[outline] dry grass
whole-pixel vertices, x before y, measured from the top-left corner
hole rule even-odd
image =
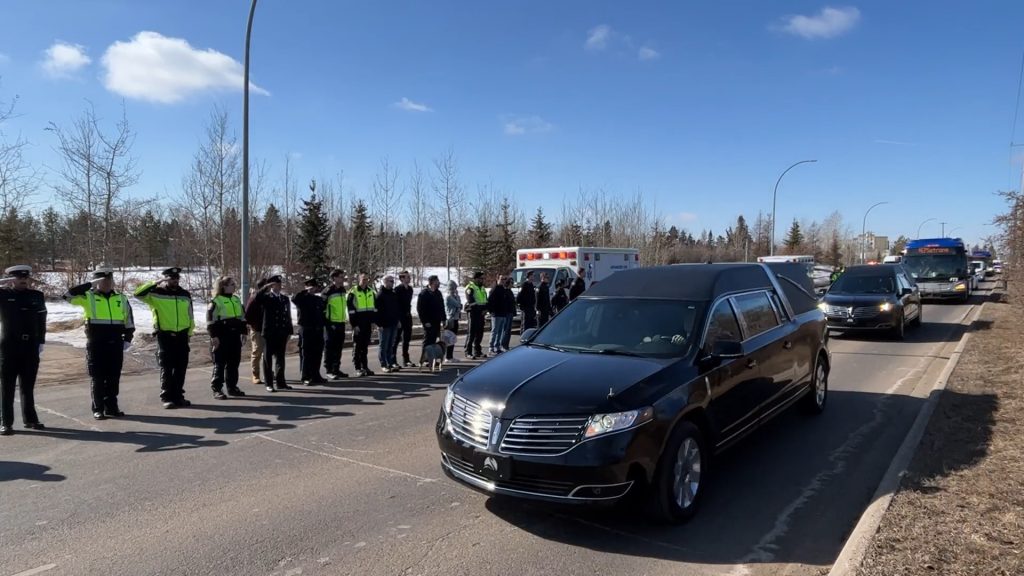
[[[1019,306],[1001,300],[987,304],[965,351],[937,407],[899,493],[894,498],[859,572],[872,576],[900,575],[1024,576],[1024,353],[1024,313]]]

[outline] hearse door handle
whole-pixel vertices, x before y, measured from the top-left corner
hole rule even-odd
[[[785,341],[783,345],[784,350],[788,350],[792,349],[793,345],[791,341]]]
[[[757,367],[758,365],[757,361],[754,359],[749,359],[747,362],[746,367],[749,369],[753,369]]]

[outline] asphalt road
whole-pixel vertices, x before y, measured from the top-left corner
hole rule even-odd
[[[47,431],[24,431],[0,441],[0,575],[129,575],[490,574],[821,574],[834,560],[912,422],[928,389],[960,335],[970,305],[925,305],[925,324],[899,343],[864,337],[834,338],[830,404],[826,413],[813,419],[791,410],[714,463],[714,483],[697,518],[681,527],[654,526],[628,512],[581,511],[489,498],[455,484],[442,475],[433,430],[445,386],[455,374],[410,374],[349,381],[273,395],[246,383],[247,399],[215,401],[209,397],[208,369],[191,371],[186,388],[194,407],[170,412],[159,409],[156,376],[131,377],[122,383],[121,404],[128,418],[94,423],[90,416],[86,380],[41,388],[36,396]],[[297,359],[289,357],[289,374],[297,373]]]

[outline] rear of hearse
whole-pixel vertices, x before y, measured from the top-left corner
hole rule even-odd
[[[672,522],[687,520],[698,507],[713,454],[757,427],[758,411],[785,396],[794,397],[793,384],[809,392],[808,381],[796,382],[797,363],[782,369],[792,377],[787,390],[747,390],[758,378],[743,375],[749,358],[741,351],[755,347],[758,336],[746,339],[738,332],[726,349],[713,351],[708,337],[710,310],[734,306],[734,297],[762,293],[784,321],[776,328],[810,355],[824,349],[823,362],[828,362],[821,312],[816,309],[812,285],[801,267],[714,264],[652,268],[622,272],[593,288],[539,331],[525,334],[523,345],[460,376],[448,389],[436,427],[443,469],[449,477],[485,493],[567,504],[611,504],[626,500],[645,504],[653,517]],[[764,406],[741,413],[737,394],[759,395]],[[615,331],[584,342],[571,331],[580,329],[596,333],[606,329]],[[790,294],[803,295],[805,302],[792,304]],[[720,388],[739,384],[733,392]],[[610,313],[617,324],[606,322]]]

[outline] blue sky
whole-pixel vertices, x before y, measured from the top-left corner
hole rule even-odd
[[[777,237],[792,217],[820,219],[839,209],[858,232],[865,208],[878,201],[891,202],[870,215],[869,228],[888,236],[913,235],[921,221],[934,217],[971,242],[994,231],[984,224],[1002,207],[994,191],[1019,186],[1020,165],[1011,162],[1009,146],[1023,42],[1024,3],[1009,0],[971,3],[948,1],[820,3],[807,1],[617,2],[588,0],[497,2],[380,2],[260,0],[254,28],[252,81],[264,92],[252,96],[252,152],[280,171],[285,153],[293,153],[300,181],[344,171],[351,191],[365,196],[380,158],[386,155],[407,174],[414,158],[425,164],[451,146],[458,156],[465,188],[487,183],[515,197],[528,214],[542,202],[552,214],[582,186],[625,195],[641,189],[671,224],[720,232],[742,211],[752,217],[759,209],[770,210],[772,186],[785,166],[808,157],[819,161],[790,171],[780,188]],[[53,167],[52,136],[43,130],[48,122],[67,123],[91,100],[103,117],[114,118],[122,102],[138,134],[135,151],[144,174],[133,194],[144,197],[176,191],[213,104],[228,108],[240,131],[240,72],[247,1],[5,0],[0,27],[0,100],[18,94],[20,115],[5,130],[32,140],[31,160]],[[939,235],[939,224],[927,224],[922,235]],[[1015,138],[1024,143],[1024,119]]]

